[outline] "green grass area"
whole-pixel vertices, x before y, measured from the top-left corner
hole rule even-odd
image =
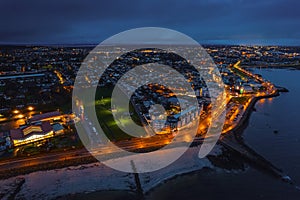
[[[109,139],[111,140],[120,141],[118,140],[130,139],[131,137],[123,132],[118,126],[114,119],[112,114],[106,109],[100,106],[96,106],[96,113],[98,118],[99,124],[100,122],[101,127]]]
[[[135,110],[131,103],[128,104],[129,108],[129,112],[133,115],[124,115],[125,108],[119,107],[113,110],[111,109],[115,107],[111,103],[112,92],[114,88],[113,87],[109,88],[98,88],[95,97],[95,104],[94,104],[96,112],[97,117],[102,129],[110,140],[118,141],[132,138],[133,137],[123,132],[119,127],[113,116],[113,112],[120,119],[119,123],[123,125],[128,125],[134,121],[136,124],[141,125],[141,122],[138,115]],[[117,101],[123,100],[127,98],[123,92],[116,88],[118,91],[119,96],[120,94],[120,99],[116,99],[115,102],[117,105],[121,105]]]
[[[244,104],[249,100],[249,97],[243,96],[241,97],[232,97],[231,101],[234,102],[241,104],[245,105]]]
[[[140,120],[139,116],[136,112],[132,104],[128,102],[129,103],[125,106],[129,106],[129,111],[131,114],[131,116],[125,113],[125,107],[120,107],[120,101],[128,98],[119,88],[109,87],[97,87],[96,93],[94,97],[89,96],[89,89],[82,91],[88,95],[83,94],[82,96],[86,99],[83,100],[85,105],[84,109],[87,111],[95,108],[98,121],[93,123],[98,123],[99,121],[101,127],[107,136],[110,140],[114,141],[125,140],[133,137],[124,132],[119,128],[118,123],[120,123],[125,126],[131,123],[135,123],[139,125],[142,124]],[[112,101],[111,97],[114,89],[116,90],[119,95],[119,99],[114,99],[114,105],[110,102]],[[120,119],[117,124],[115,120],[112,111]],[[118,107],[116,108],[116,104]]]
[[[247,81],[248,81],[250,77],[244,73],[237,69],[233,68],[231,68],[231,71],[242,78],[242,80]]]

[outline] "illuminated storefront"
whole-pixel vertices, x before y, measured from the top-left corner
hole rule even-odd
[[[49,122],[41,122],[41,123],[33,125],[28,125],[30,126],[20,128],[18,129],[14,129],[10,131],[10,136],[14,146],[18,146],[34,142],[42,140],[53,137],[54,136],[54,132],[52,127]]]
[[[14,146],[18,146],[26,144],[35,142],[41,140],[42,140],[53,137],[54,136],[53,131],[50,132],[44,135],[32,135],[26,138],[17,140],[18,139],[14,140],[13,141]]]

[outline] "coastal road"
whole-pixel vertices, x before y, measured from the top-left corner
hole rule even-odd
[[[6,170],[19,168],[24,167],[33,166],[35,165],[48,163],[58,161],[63,161],[69,159],[83,157],[90,156],[90,153],[88,152],[84,149],[77,149],[79,150],[75,150],[68,152],[51,153],[46,155],[36,156],[38,157],[29,157],[17,159],[13,159],[5,160],[0,162],[0,170]]]
[[[0,171],[5,170],[14,169],[31,166],[49,163],[53,162],[70,160],[75,159],[91,157],[91,154],[85,149],[79,149],[65,152],[51,153],[35,157],[29,157],[17,159],[13,159],[5,160],[0,162]],[[119,147],[125,150],[129,151],[144,150],[144,151],[157,149],[172,142],[180,143],[183,142],[191,142],[193,138],[188,138],[184,137],[186,131],[190,131],[188,127],[186,129],[178,131],[183,134],[178,135],[174,141],[172,135],[157,135],[147,138],[134,138],[130,140],[117,142],[115,144]],[[120,153],[108,147],[101,141],[97,140],[98,141],[94,141],[97,148],[93,148],[93,154],[98,156],[105,155],[113,153]],[[97,133],[93,129],[93,127],[88,118],[83,126],[89,137],[93,142],[94,138],[99,139],[98,137],[95,137]],[[196,142],[201,142],[205,138],[198,138]]]
[[[59,161],[63,162],[69,160],[91,157],[91,154],[85,149],[76,149],[78,150],[66,151],[68,152],[51,153],[34,157],[29,157],[17,159],[13,159],[5,160],[0,162],[0,171],[8,170],[11,169],[15,169],[45,164]],[[122,141],[115,144],[121,148],[121,149],[134,152],[138,150],[149,151],[160,148],[165,145],[169,144],[174,139],[166,136],[158,135],[156,137],[152,137],[148,139],[142,138],[136,138],[129,141]],[[117,151],[106,146],[100,143],[98,147],[93,149],[93,154],[97,156],[108,156],[109,154],[113,154],[118,155],[121,151]],[[184,137],[172,142],[185,142]],[[201,138],[196,141],[201,142],[202,140]]]

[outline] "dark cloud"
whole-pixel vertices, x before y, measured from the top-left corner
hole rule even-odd
[[[295,0],[254,0],[250,1],[242,0],[203,0],[199,1],[189,0],[154,0],[150,1],[134,0],[129,1],[119,0],[109,0],[105,1],[101,0],[90,1],[76,0],[71,1],[63,0],[53,0],[49,1],[33,0],[20,1],[12,0],[0,0],[0,42],[5,43],[98,43],[110,36],[119,32],[132,28],[147,26],[156,26],[174,29],[182,32],[194,38],[200,42],[217,40],[222,42],[227,41],[274,41],[283,42],[287,40],[300,41],[300,12],[296,12],[300,5],[299,1]]]

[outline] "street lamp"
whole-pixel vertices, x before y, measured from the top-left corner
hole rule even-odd
[[[15,114],[17,114],[21,111],[17,110],[14,110],[13,113]]]
[[[24,118],[24,115],[23,114],[19,114],[17,117],[20,119]]]
[[[33,111],[34,109],[34,107],[30,106],[28,108],[29,111]]]

